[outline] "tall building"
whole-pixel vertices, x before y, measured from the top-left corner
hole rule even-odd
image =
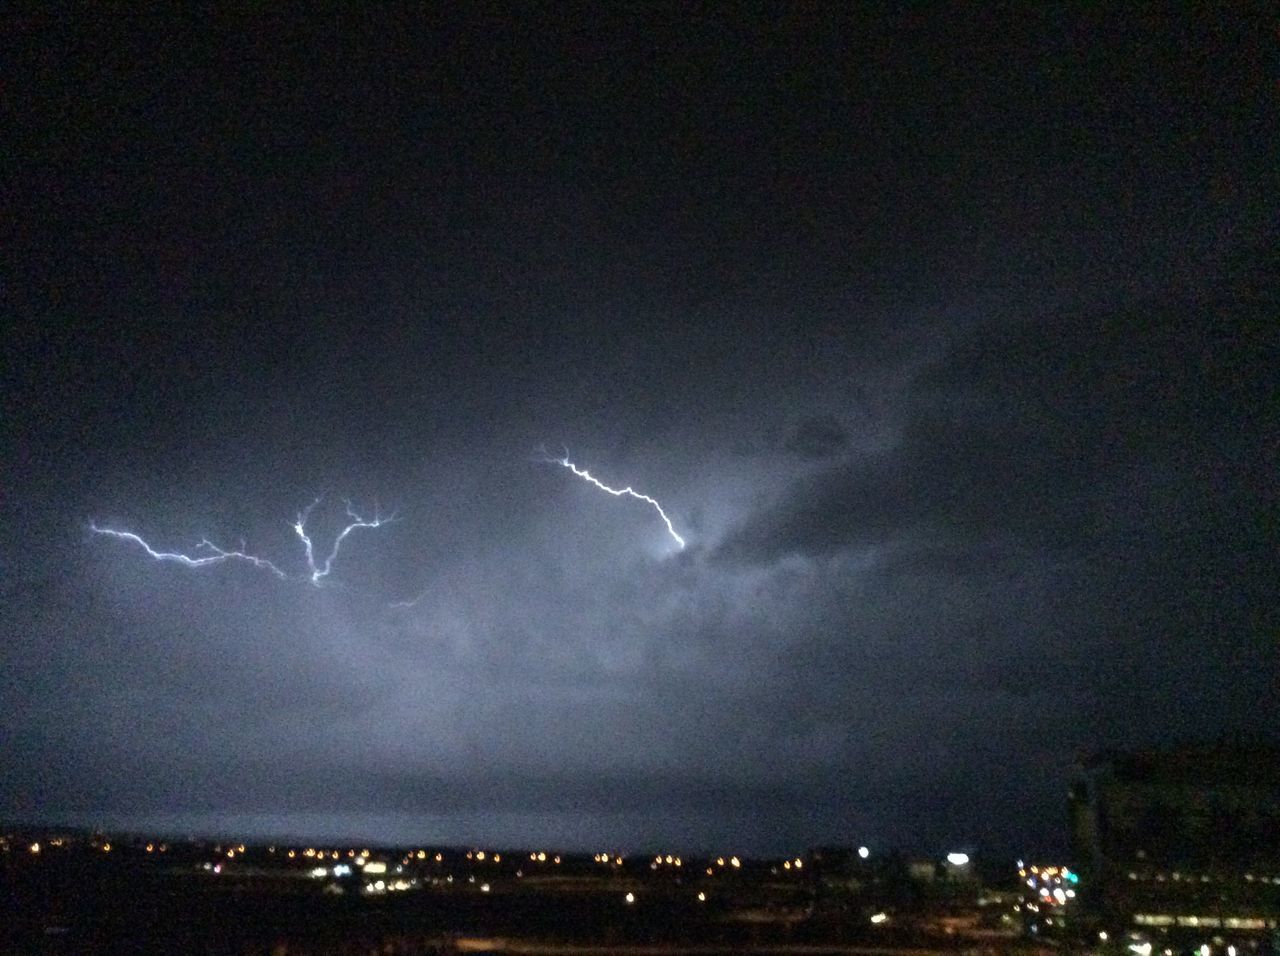
[[[1209,746],[1098,755],[1084,762],[1071,792],[1071,816],[1076,859],[1082,875],[1082,898],[1104,930],[1144,933],[1157,948],[1163,941],[1211,945],[1273,937],[1280,926],[1280,749],[1262,747]]]

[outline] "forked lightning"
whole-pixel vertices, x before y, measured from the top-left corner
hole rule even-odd
[[[284,580],[295,579],[270,560],[245,552],[243,541],[240,550],[226,550],[203,538],[197,545],[192,554],[156,550],[137,533],[101,526],[91,520],[90,528],[94,533],[129,542],[142,548],[154,560],[178,563],[191,568],[199,568],[231,561],[242,561]],[[350,501],[346,502],[346,513],[351,520],[336,536],[328,554],[322,563],[316,563],[312,541],[305,528],[311,512],[322,499],[317,498],[298,515],[291,526],[303,545],[307,569],[306,575],[298,580],[304,580],[317,588],[329,576],[345,539],[356,529],[378,528],[395,520],[395,515],[385,517],[375,512],[373,519],[366,519],[354,511]]]
[[[284,579],[288,577],[281,569],[268,560],[241,551],[226,551],[203,538],[196,546],[195,551],[207,551],[211,553],[193,556],[175,552],[156,551],[141,537],[131,532],[98,526],[95,522],[90,522],[90,529],[95,533],[131,542],[143,548],[146,553],[155,560],[180,563],[188,567],[196,568],[220,563],[230,560],[240,560],[269,571],[278,577]]]

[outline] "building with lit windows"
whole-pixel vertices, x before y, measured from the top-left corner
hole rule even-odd
[[[1213,746],[1097,755],[1083,763],[1070,797],[1074,849],[1082,881],[1081,900],[1103,931],[1145,933],[1158,950],[1162,943],[1230,946],[1232,941],[1273,937],[1280,928],[1280,749]]]

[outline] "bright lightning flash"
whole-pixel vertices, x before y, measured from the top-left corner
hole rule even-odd
[[[141,537],[131,532],[102,527],[91,521],[90,528],[95,533],[105,535],[137,544],[144,549],[149,556],[159,561],[169,561],[183,564],[188,567],[197,568],[220,563],[229,560],[241,560],[261,569],[267,570],[283,580],[289,577],[271,561],[240,551],[227,551],[213,544],[206,539],[202,539],[196,547],[196,551],[207,551],[212,553],[194,556],[173,552],[156,551]]]
[[[247,553],[242,542],[240,550],[228,551],[212,543],[207,539],[202,539],[191,554],[156,550],[140,536],[132,532],[104,527],[90,521],[90,528],[94,533],[111,537],[138,545],[153,559],[178,563],[191,568],[199,568],[234,560],[243,561],[285,580],[292,578],[272,561]],[[376,512],[372,519],[365,519],[354,511],[350,503],[346,502],[346,512],[351,521],[337,535],[325,560],[318,565],[315,559],[312,541],[306,530],[306,523],[311,512],[322,499],[318,498],[299,514],[292,528],[303,544],[307,567],[306,581],[316,587],[321,587],[323,580],[329,576],[345,539],[356,529],[380,527],[395,520],[395,515],[383,516]]]
[[[663,522],[669,535],[677,544],[680,549],[684,549],[687,541],[675,530],[671,521],[659,503],[652,497],[637,492],[629,486],[621,489],[609,487],[590,474],[588,470],[577,466],[568,458],[567,453],[563,458],[546,458],[546,462],[560,465],[601,490],[616,497],[628,496],[642,501],[650,505],[657,513]]]
[[[353,510],[350,501],[346,502],[346,513],[353,521],[344,527],[336,537],[328,556],[321,565],[316,565],[312,542],[305,529],[305,525],[311,511],[319,502],[319,497],[300,513],[292,527],[304,546],[305,555],[310,573],[310,582],[318,587],[323,579],[329,575],[345,538],[354,530],[362,528],[377,528],[395,520],[395,514],[384,518],[376,513],[372,520],[365,520]]]

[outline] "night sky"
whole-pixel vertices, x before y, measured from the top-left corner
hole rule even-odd
[[[507,12],[281,20],[4,17],[3,442],[0,479],[0,818],[252,834],[582,848],[796,851],[820,843],[1006,853],[1066,848],[1066,785],[1080,753],[1188,741],[1277,739],[1278,266],[1276,23],[1235,14],[1114,16],[1058,12],[835,18],[842,5],[766,5],[748,17],[687,4]],[[321,561],[352,509],[397,520],[352,532],[317,587],[291,523],[320,495],[306,525]],[[287,578],[234,559],[192,569],[92,527],[136,532],[155,549],[195,555],[201,538],[273,561]],[[551,460],[565,453],[602,482],[656,499],[688,544],[681,550],[647,502],[605,494]]]

